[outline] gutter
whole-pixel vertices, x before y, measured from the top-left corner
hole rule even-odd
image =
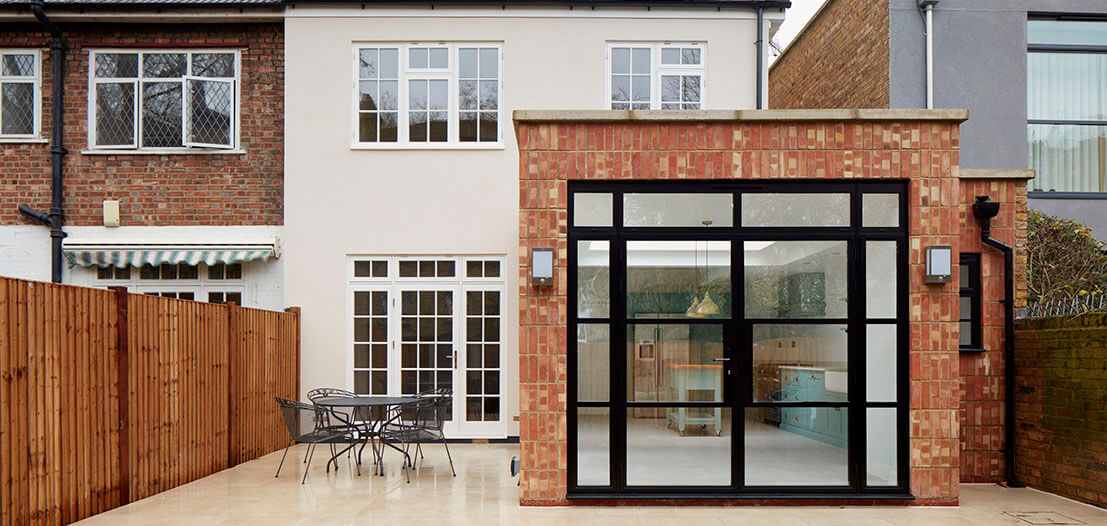
[[[1014,311],[1014,249],[1009,245],[990,237],[990,221],[999,213],[1000,203],[990,202],[988,196],[978,196],[973,206],[973,213],[981,222],[981,239],[983,243],[996,249],[1004,254],[1004,321],[1005,340],[1004,359],[1005,378],[1004,423],[1005,445],[1005,485],[1009,487],[1021,487],[1016,475],[1015,420],[1015,387],[1016,377]]]
[[[52,140],[51,147],[52,189],[51,208],[47,214],[35,210],[26,204],[19,205],[19,211],[49,227],[52,247],[51,252],[51,278],[54,283],[62,283],[62,240],[66,235],[62,228],[64,224],[63,191],[63,161],[67,151],[63,144],[65,60],[68,47],[64,40],[61,32],[45,13],[42,0],[32,0],[29,5],[34,15],[51,35],[52,39],[50,46],[53,69],[52,84]]]

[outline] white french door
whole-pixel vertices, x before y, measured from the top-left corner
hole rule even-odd
[[[490,261],[463,259],[437,258],[433,261],[417,261],[413,268],[411,258],[367,258],[352,258],[348,311],[350,315],[351,388],[357,394],[406,396],[440,388],[452,388],[455,403],[444,429],[449,438],[498,438],[506,436],[504,361],[504,286],[500,280],[487,278]],[[499,260],[495,260],[495,278],[499,277]]]

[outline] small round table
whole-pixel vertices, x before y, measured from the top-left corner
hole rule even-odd
[[[375,434],[379,433],[378,427],[383,426],[386,419],[380,416],[386,414],[388,408],[418,401],[416,397],[368,396],[357,396],[355,397],[326,397],[313,400],[314,404],[331,410],[330,413],[349,427],[357,429],[364,437],[361,447],[358,451],[358,463],[360,463],[360,453]],[[383,477],[383,467],[382,462],[383,446],[387,445],[407,456],[406,452],[392,444],[382,444],[382,450],[378,452],[375,444],[373,450],[379,474]],[[335,463],[336,471],[338,466],[337,459],[341,454],[357,446],[356,442],[351,444],[332,456],[327,465],[328,472],[331,461]],[[342,412],[332,411],[337,408],[352,409],[347,420]],[[362,420],[358,420],[358,416],[362,416]]]

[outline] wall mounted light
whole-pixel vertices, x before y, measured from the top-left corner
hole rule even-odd
[[[533,248],[531,253],[532,285],[537,286],[547,286],[553,284],[554,256],[554,248]]]
[[[927,247],[926,252],[926,266],[925,283],[950,283],[952,279],[952,247],[947,245],[936,245]]]

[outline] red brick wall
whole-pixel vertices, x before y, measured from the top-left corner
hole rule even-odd
[[[1001,203],[1001,211],[1012,210],[1016,213],[1002,213],[992,221],[991,236],[1016,248],[1016,309],[1025,306],[1027,292],[1025,274],[1026,254],[1026,187],[1023,180],[985,180],[961,179],[961,229],[960,252],[981,253],[982,294],[982,341],[984,352],[960,353],[961,402],[959,416],[961,431],[961,482],[998,482],[1005,478],[1004,439],[1004,348],[1004,309],[1001,301],[1004,293],[1003,256],[996,250],[982,244],[978,219],[973,216],[972,204],[977,196],[986,195],[993,201]]]
[[[520,157],[520,413],[523,469],[521,499],[524,504],[565,504],[566,478],[566,208],[567,180],[668,179],[909,179],[910,228],[910,452],[910,487],[917,504],[956,504],[960,474],[960,389],[957,312],[959,294],[956,284],[924,285],[924,246],[948,244],[958,248],[959,240],[973,235],[962,231],[965,196],[976,189],[961,190],[957,176],[959,133],[957,122],[844,120],[817,122],[726,121],[699,122],[517,122]],[[527,277],[530,248],[556,245],[559,255],[553,289],[532,288]],[[1015,207],[1004,207],[995,225],[1000,229],[1017,221]],[[1002,182],[1012,195],[1019,195],[1009,181]],[[991,191],[996,200],[1011,199]],[[989,291],[995,292],[994,280],[988,281]]]
[[[769,108],[889,108],[889,0],[830,0],[821,12],[774,63],[769,72]]]
[[[1019,483],[1107,508],[1107,367],[1107,314],[1100,313],[1077,317],[1021,320],[1017,326],[1016,343],[1017,386],[1016,394],[1016,467]]]
[[[278,225],[283,223],[283,26],[278,23],[243,24],[61,24],[71,49],[67,55],[65,106],[65,146],[70,150],[65,159],[65,204],[67,225],[102,225],[102,200],[120,199],[121,225]],[[154,155],[85,155],[80,152],[87,147],[88,50],[105,47],[148,48],[181,47],[241,48],[240,143],[246,154]],[[49,144],[0,144],[0,224],[34,224],[17,212],[17,204],[26,203],[45,211],[50,206],[51,166]],[[52,62],[48,48],[49,38],[37,25],[0,23],[0,48],[35,46],[42,49],[43,93],[42,137],[51,137]]]

